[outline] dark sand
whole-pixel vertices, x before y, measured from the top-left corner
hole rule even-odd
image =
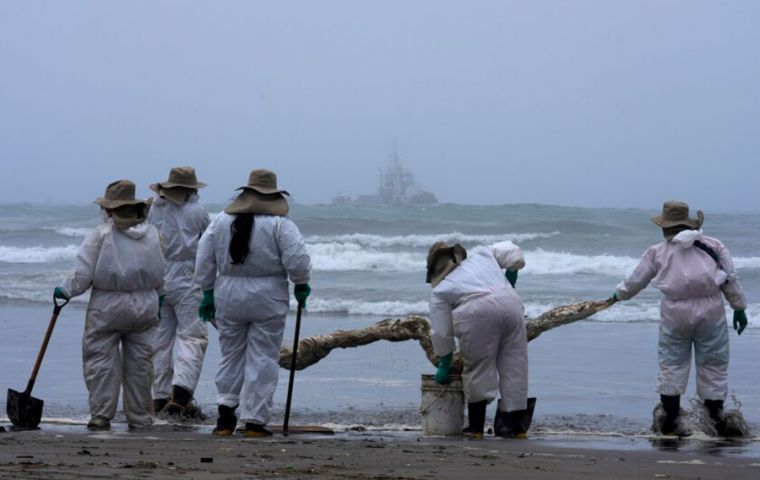
[[[208,428],[183,431],[169,428],[132,434],[122,430],[97,434],[88,432],[82,426],[44,426],[42,431],[0,433],[0,479],[163,478],[209,479],[278,478],[341,479],[367,478],[378,479],[479,479],[503,478],[526,479],[632,479],[647,478],[698,479],[760,479],[760,459],[740,444],[733,446],[677,441],[628,445],[630,440],[599,439],[593,448],[583,447],[592,444],[578,439],[563,441],[542,439],[524,440],[504,440],[491,437],[481,441],[458,439],[419,437],[417,432],[352,432],[329,436],[303,435],[277,436],[264,440],[241,437],[216,438],[210,435]]]

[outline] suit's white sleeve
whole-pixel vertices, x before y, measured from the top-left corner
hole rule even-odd
[[[214,229],[215,223],[213,220],[210,225],[206,228],[199,241],[195,265],[195,282],[200,286],[203,291],[210,290],[214,288],[217,275],[217,269],[215,251],[215,240]]]
[[[97,227],[86,236],[81,245],[78,251],[74,270],[66,279],[61,287],[68,298],[72,298],[81,295],[91,287],[94,279],[95,270],[100,253],[105,230],[103,225]]]
[[[628,278],[618,285],[616,289],[617,297],[621,300],[628,300],[636,295],[648,285],[657,273],[656,267],[654,262],[655,256],[655,252],[654,248],[649,248],[643,255],[639,263],[633,272]]]
[[[280,251],[282,264],[287,272],[290,279],[294,284],[301,284],[308,283],[310,279],[311,264],[310,257],[307,252],[302,235],[296,225],[289,219],[283,218],[276,233],[277,235],[277,244]]]
[[[432,327],[431,338],[435,354],[439,356],[443,356],[454,351],[456,346],[454,339],[453,320],[452,309],[450,305],[434,293],[432,293],[429,307],[431,323]]]
[[[510,241],[505,241],[494,244],[488,247],[495,258],[500,267],[512,271],[519,270],[525,267],[525,261],[522,249]]]
[[[727,275],[725,283],[721,286],[721,290],[733,310],[745,310],[747,307],[746,299],[741,286],[738,281],[737,273],[731,256],[728,250],[722,243],[718,243],[718,255],[720,259],[722,268]]]

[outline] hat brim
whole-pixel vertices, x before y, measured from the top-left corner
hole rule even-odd
[[[149,185],[150,190],[154,191],[156,193],[161,193],[158,191],[162,188],[164,189],[180,187],[190,189],[198,189],[203,188],[208,185],[202,182],[197,182],[194,184],[182,184],[171,182],[160,182]]]
[[[690,218],[683,220],[665,220],[662,215],[655,216],[650,218],[651,221],[662,228],[668,228],[677,226],[681,225],[685,225],[696,229],[701,228],[704,221],[704,215],[701,210],[697,212],[697,218]]]
[[[225,213],[231,214],[248,213],[284,216],[288,214],[289,210],[289,206],[287,201],[283,195],[278,193],[272,194],[262,194],[253,189],[247,189],[242,192],[233,202],[224,209]]]
[[[433,253],[427,269],[426,282],[430,284],[434,288],[452,271],[458,267],[467,256],[466,250],[458,243],[451,247],[440,248]]]
[[[144,204],[148,206],[152,204],[153,198],[146,199],[124,200],[109,200],[103,197],[99,197],[93,202],[104,208],[109,209],[113,209],[128,205],[137,205]]]
[[[265,195],[281,194],[290,196],[289,192],[285,190],[263,188],[259,187],[255,187],[246,185],[247,186],[241,186],[235,190],[244,190],[253,191]]]

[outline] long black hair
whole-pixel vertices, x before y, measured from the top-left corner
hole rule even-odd
[[[254,213],[239,213],[231,224],[230,229],[232,235],[229,249],[233,265],[243,264],[249,253],[249,245],[254,225]]]

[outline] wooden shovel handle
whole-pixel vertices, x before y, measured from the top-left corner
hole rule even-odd
[[[24,393],[30,395],[35,382],[51,336],[56,322],[61,310],[69,301],[69,299],[59,303],[57,298],[53,297],[54,309],[44,338],[39,352],[30,378],[26,389]]]

